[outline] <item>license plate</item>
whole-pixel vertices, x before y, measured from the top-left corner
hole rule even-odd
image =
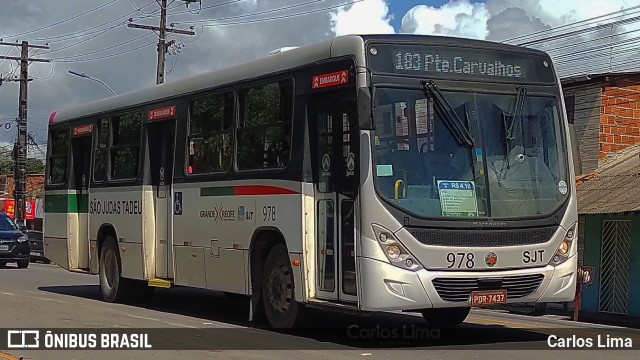
[[[30,252],[30,255],[33,256],[40,256],[40,253],[36,252]]]
[[[0,245],[0,251],[8,251],[9,249],[9,245]]]
[[[471,305],[476,306],[496,304],[502,304],[506,303],[507,297],[507,290],[489,290],[487,291],[473,291],[471,294]]]

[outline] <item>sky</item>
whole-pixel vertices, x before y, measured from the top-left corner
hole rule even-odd
[[[499,41],[640,5],[640,0],[488,0],[482,1],[460,0],[202,0],[202,10],[198,4],[192,4],[187,8],[183,1],[170,0],[168,25],[178,29],[194,29],[196,36],[169,36],[176,42],[167,56],[166,83],[204,72],[220,69],[268,55],[270,51],[283,47],[307,45],[341,35],[361,33],[406,33],[454,36]],[[155,85],[157,36],[154,32],[126,27],[129,18],[135,23],[155,26],[159,25],[159,6],[154,0],[92,0],[74,1],[30,0],[26,1],[3,1],[0,10],[0,39],[6,42],[27,40],[36,45],[48,44],[50,49],[32,50],[30,55],[37,58],[52,59],[52,63],[32,63],[29,69],[34,80],[29,83],[29,132],[45,147],[48,115],[53,111],[110,96],[110,92],[98,82],[70,75],[68,71],[83,72],[102,81],[119,94]],[[5,82],[0,88],[0,143],[12,143],[15,137],[19,90],[17,82]],[[597,31],[572,40],[571,47],[586,41],[596,45],[612,39]],[[11,77],[17,66],[16,61],[0,60],[0,77]],[[19,51],[14,47],[0,46],[0,55],[19,56]],[[572,57],[580,56],[579,50],[567,55],[565,65],[570,66]],[[630,25],[611,29],[612,34],[630,30]],[[632,47],[625,54],[638,56]],[[564,48],[567,44],[555,43],[555,48]],[[638,35],[619,35],[623,40]],[[29,155],[37,155],[36,150],[32,148]]]

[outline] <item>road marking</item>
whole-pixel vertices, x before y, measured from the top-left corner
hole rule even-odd
[[[143,319],[146,320],[159,322],[164,323],[170,325],[188,328],[198,328],[194,326],[193,326],[175,323],[165,321],[158,319],[140,316],[132,315],[126,315],[128,316],[139,319]]]
[[[5,292],[1,292],[0,294],[14,296],[16,295],[11,293]]]
[[[489,319],[485,320],[477,317],[471,316],[467,319],[474,322],[478,322],[483,325],[504,325],[519,328],[549,328],[547,327],[532,325],[522,322],[517,322],[505,321],[493,319]]]
[[[18,358],[6,353],[2,352],[0,352],[0,359],[11,360],[19,360],[22,358]]]

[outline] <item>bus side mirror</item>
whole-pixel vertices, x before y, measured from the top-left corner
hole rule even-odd
[[[369,87],[361,87],[358,91],[357,100],[357,104],[359,127],[363,130],[375,130],[373,119],[372,106],[372,99]]]

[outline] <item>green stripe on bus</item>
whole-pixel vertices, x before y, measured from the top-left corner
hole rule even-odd
[[[83,194],[79,195],[75,194],[59,194],[55,195],[45,195],[45,212],[52,213],[88,213],[88,204],[89,198],[87,194]]]
[[[290,189],[275,186],[263,185],[240,185],[238,186],[212,187],[202,188],[200,190],[200,196],[230,196],[237,195],[235,196],[258,195],[287,195],[298,194],[298,192]]]
[[[200,191],[200,196],[204,197],[207,196],[229,196],[234,195],[234,187],[232,186],[228,186],[226,187],[213,187],[201,188]]]

